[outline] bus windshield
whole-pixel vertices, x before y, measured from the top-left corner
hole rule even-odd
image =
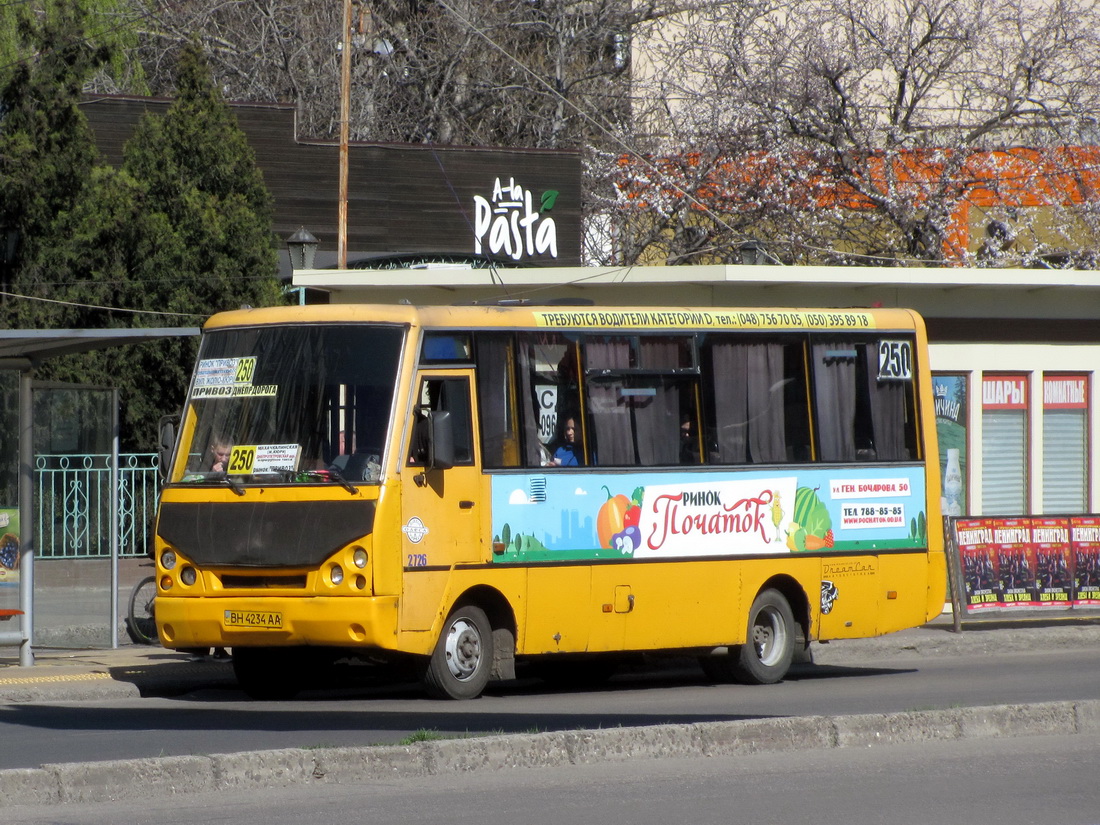
[[[341,483],[378,482],[391,415],[404,329],[398,326],[346,325],[308,325],[212,330],[204,335],[189,399],[180,454],[186,465],[171,476],[185,483]]]

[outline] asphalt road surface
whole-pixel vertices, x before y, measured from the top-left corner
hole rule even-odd
[[[0,705],[0,769],[36,767],[45,763],[224,753],[274,749],[389,744],[426,731],[448,736],[624,727],[791,716],[860,714],[1040,702],[1100,699],[1100,628],[1095,626],[951,632],[922,628],[882,639],[836,643],[818,648],[816,665],[796,668],[783,684],[760,687],[708,684],[693,663],[624,673],[599,689],[553,690],[535,679],[494,686],[485,697],[469,702],[429,701],[415,685],[379,684],[308,694],[300,701],[267,704],[247,701],[239,691],[224,687],[168,698],[10,704]]]
[[[602,822],[660,825],[671,822],[724,825],[959,825],[972,822],[994,822],[998,825],[1095,825],[1100,822],[1100,736],[1080,735],[1071,737],[1035,736],[1022,739],[890,745],[857,749],[810,750],[703,759],[663,759],[441,776],[390,781],[156,797],[138,802],[64,805],[44,808],[10,807],[2,813],[6,823],[80,823],[84,825],[114,825],[121,822],[192,823],[232,823],[236,825],[296,825],[303,822],[412,825],[591,825]]]

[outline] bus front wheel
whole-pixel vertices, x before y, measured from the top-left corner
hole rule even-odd
[[[734,678],[744,684],[772,684],[778,682],[786,675],[792,662],[795,636],[795,624],[792,611],[786,598],[778,590],[768,589],[758,595],[750,608],[748,620],[748,634],[745,644],[741,645],[733,669]]]
[[[492,627],[484,611],[474,605],[462,605],[454,610],[447,619],[434,651],[429,659],[423,681],[427,692],[436,699],[472,699],[480,695],[488,683],[493,665],[493,648]]]

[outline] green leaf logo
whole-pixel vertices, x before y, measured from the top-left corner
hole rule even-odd
[[[547,212],[553,209],[559,194],[558,190],[546,190],[541,197],[541,205],[540,212]]]

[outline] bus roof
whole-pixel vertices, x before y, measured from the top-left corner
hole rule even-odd
[[[425,306],[381,304],[317,304],[228,311],[212,316],[203,327],[205,331],[222,328],[278,324],[355,323],[379,323],[462,330],[503,328],[559,330],[647,331],[715,329],[736,330],[864,331],[923,329],[923,321],[915,310],[892,308],[694,307],[531,305],[513,306],[491,305]]]

